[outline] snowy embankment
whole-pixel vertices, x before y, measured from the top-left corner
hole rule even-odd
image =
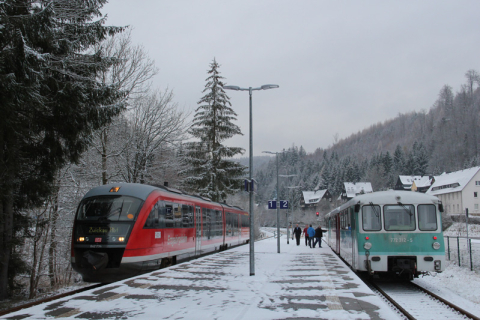
[[[480,315],[480,273],[475,271],[471,271],[468,266],[459,267],[455,260],[446,261],[445,272],[423,276],[414,282],[428,289],[449,301],[453,302],[460,307],[476,315]],[[451,227],[444,232],[445,236],[455,237],[460,236],[466,236],[466,232],[465,223],[454,223]],[[469,225],[469,237],[480,239],[480,225]],[[480,259],[480,252],[474,249],[472,253],[472,258],[476,260]],[[472,248],[473,246],[473,241],[480,242],[480,240],[472,240]]]

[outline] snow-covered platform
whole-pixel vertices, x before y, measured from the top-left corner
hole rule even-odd
[[[299,247],[292,240],[287,246],[286,237],[281,237],[281,253],[277,253],[277,240],[273,238],[255,242],[255,275],[250,277],[249,249],[247,245],[112,284],[95,290],[85,292],[53,302],[47,303],[4,316],[5,319],[43,319],[48,318],[97,319],[224,319],[232,320],[241,319],[399,319],[399,317],[378,297],[323,243],[323,248],[310,248],[305,246],[303,240]]]

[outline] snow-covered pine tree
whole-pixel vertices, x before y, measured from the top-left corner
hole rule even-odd
[[[7,298],[13,283],[12,279],[17,270],[11,260],[17,234],[16,230],[22,210],[40,205],[51,192],[56,172],[68,161],[76,161],[89,143],[92,131],[108,123],[122,108],[117,102],[121,95],[117,88],[99,83],[96,78],[98,72],[109,68],[112,62],[101,50],[90,52],[93,46],[103,40],[109,34],[120,32],[122,28],[105,26],[100,10],[106,0],[0,0],[0,115],[0,202],[0,300]]]
[[[244,153],[244,149],[237,147],[228,147],[222,144],[226,139],[242,133],[239,127],[232,122],[237,115],[232,108],[228,97],[223,88],[224,84],[218,70],[220,66],[214,59],[210,66],[204,91],[205,95],[200,100],[189,133],[200,141],[185,143],[184,148],[184,164],[186,169],[182,170],[181,175],[184,176],[183,186],[186,190],[209,198],[215,201],[224,201],[228,195],[239,191],[243,182],[246,167],[228,158]]]

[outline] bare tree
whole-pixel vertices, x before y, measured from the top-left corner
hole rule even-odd
[[[133,46],[131,40],[131,30],[122,34],[112,36],[100,44],[100,48],[109,56],[114,58],[114,63],[112,67],[99,75],[101,81],[106,84],[112,85],[124,93],[124,103],[128,106],[130,99],[134,96],[143,95],[147,93],[150,87],[150,81],[157,72],[154,61],[149,58],[142,46]],[[118,120],[96,132],[93,146],[97,152],[101,157],[101,169],[102,183],[105,185],[114,174],[109,174],[108,168],[109,159],[117,157],[121,154],[128,143],[124,143],[118,144],[118,139],[111,140],[112,133],[119,130],[115,127],[123,123],[122,119],[116,119]]]
[[[168,150],[183,141],[186,137],[186,131],[188,127],[186,123],[187,114],[179,110],[177,104],[173,102],[173,92],[167,89],[164,92],[158,91],[146,96],[142,96],[135,98],[132,102],[133,108],[128,115],[130,126],[130,133],[129,140],[131,143],[122,155],[123,166],[124,170],[123,175],[123,180],[130,182],[137,182],[144,183],[147,178],[151,176],[151,170],[158,159],[162,150]]]

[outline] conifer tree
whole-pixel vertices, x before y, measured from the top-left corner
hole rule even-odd
[[[237,134],[242,134],[240,128],[232,122],[238,116],[231,107],[230,101],[223,88],[223,78],[218,70],[220,66],[214,59],[210,66],[203,96],[198,103],[192,126],[189,133],[200,141],[185,143],[184,150],[184,161],[185,169],[180,174],[184,176],[183,187],[188,190],[210,198],[215,201],[224,201],[228,195],[239,191],[242,185],[246,167],[228,158],[244,153],[244,149],[237,147],[227,147],[221,143]]]
[[[92,48],[109,34],[120,32],[122,28],[104,26],[104,18],[95,19],[101,16],[100,9],[107,0],[76,1],[72,0],[0,0],[0,114],[0,197],[0,300],[7,298],[15,269],[11,261],[17,234],[14,223],[20,219],[22,210],[40,204],[51,192],[55,174],[67,161],[76,161],[89,143],[92,131],[109,122],[112,117],[120,112],[122,106],[116,103],[121,94],[116,87],[99,84],[96,78],[97,73],[110,67],[112,60]]]

